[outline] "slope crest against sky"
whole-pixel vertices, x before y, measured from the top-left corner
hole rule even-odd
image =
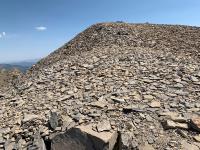
[[[39,58],[46,56],[51,52],[62,45],[83,30],[92,24],[99,22],[124,21],[134,23],[146,23],[144,22],[167,24],[180,24],[196,26],[200,26],[200,0],[169,0],[165,1],[159,0],[102,0],[48,0],[1,0],[0,5],[0,62],[5,62]]]

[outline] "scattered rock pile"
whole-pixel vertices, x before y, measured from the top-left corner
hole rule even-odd
[[[196,27],[141,24],[109,23],[93,25],[92,26],[46,58],[30,70],[16,85],[17,94],[6,98],[2,98],[0,102],[1,106],[0,111],[0,148],[15,149],[58,149],[76,147],[73,149],[133,149],[146,150],[163,149],[168,150],[173,149],[196,150],[200,150],[200,121],[199,117],[200,105],[200,61],[199,57],[200,33],[200,29]]]
[[[17,79],[20,75],[21,77],[21,72],[19,70],[15,69],[8,70],[4,69],[1,69],[0,67],[0,99],[4,97],[8,97],[8,96],[12,95],[12,94],[14,91],[13,83],[15,79]]]
[[[143,47],[152,48],[155,50],[162,50],[166,52],[169,51],[169,52],[173,51],[176,54],[183,53],[187,53],[188,57],[191,55],[196,58],[200,58],[199,50],[200,46],[200,42],[199,37],[200,32],[198,27],[183,26],[177,25],[176,26],[172,25],[167,25],[145,24],[137,24],[115,23],[100,23],[93,25],[78,35],[73,39],[69,42],[54,52],[46,58],[42,59],[33,69],[37,70],[42,68],[48,65],[56,62],[62,59],[68,59],[68,55],[76,55],[86,51],[90,51],[97,48],[102,47],[102,48],[107,47],[117,46],[122,47]]]

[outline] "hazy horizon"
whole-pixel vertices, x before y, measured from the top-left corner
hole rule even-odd
[[[11,61],[13,60],[9,61],[0,61],[0,64],[12,64],[24,62],[36,62],[40,60],[41,59],[43,58],[34,58],[36,59],[32,58],[30,59],[23,59],[15,60]]]
[[[198,15],[200,11],[200,1],[196,0],[186,1],[188,0],[179,0],[175,1],[171,0],[165,1],[156,0],[148,1],[143,0],[137,1],[130,0],[124,1],[120,0],[118,1],[112,0],[108,1],[104,0],[100,1],[89,0],[85,1],[63,0],[38,0],[32,1],[22,0],[18,1],[8,0],[2,0],[0,7],[0,15],[1,19],[0,28],[0,63],[21,61],[33,59],[43,58],[70,40],[76,35],[91,25],[100,22],[111,22],[122,21],[130,23],[144,23],[146,22],[160,24],[177,24],[195,26],[200,26],[200,16]]]

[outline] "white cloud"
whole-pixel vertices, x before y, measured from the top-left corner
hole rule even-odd
[[[0,32],[0,39],[6,39],[15,38],[21,35],[13,33],[8,33],[4,31],[2,32]]]
[[[39,27],[35,27],[36,30],[41,31],[47,30],[47,27],[41,26],[37,26]]]
[[[4,38],[3,37],[7,35],[5,34],[7,33],[4,32],[0,33],[0,38]]]

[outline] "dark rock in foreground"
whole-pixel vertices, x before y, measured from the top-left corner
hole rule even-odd
[[[53,138],[52,142],[51,147],[52,150],[113,150],[115,145],[116,144],[117,144],[118,133],[116,132],[103,132],[99,133],[92,130],[91,127],[87,126],[81,126],[83,127],[78,127],[70,129],[63,134],[57,135],[57,136]]]

